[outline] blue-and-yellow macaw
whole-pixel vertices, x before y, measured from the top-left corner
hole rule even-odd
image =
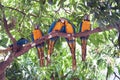
[[[85,15],[84,19],[80,25],[80,32],[85,32],[91,30],[91,26],[89,18],[89,15]],[[81,41],[81,46],[82,50],[81,48],[82,52],[82,61],[85,61],[86,57],[86,53],[87,45],[86,47],[87,43],[87,40],[89,36],[89,35],[85,36],[80,37]]]
[[[52,23],[48,32],[49,33],[53,31],[58,31],[66,33],[73,34],[75,33],[75,29],[73,25],[67,20],[63,18],[61,18],[57,21],[55,21]],[[75,50],[75,39],[73,38],[66,38],[66,40],[70,48],[70,49],[72,56],[72,67],[74,71],[76,68],[76,63]],[[54,47],[54,45],[56,41],[58,38],[59,37],[53,37],[55,38],[51,38],[49,41],[48,46],[48,53],[47,62],[50,63],[50,57],[53,51]]]
[[[36,45],[36,48],[38,52],[38,57],[40,61],[41,62],[39,62],[41,67],[45,65],[44,60],[44,43],[43,43]],[[36,40],[40,39],[43,35],[42,31],[40,30],[38,25],[36,25],[32,33],[32,39],[33,41]]]
[[[28,40],[24,38],[20,38],[17,42],[17,53],[23,46],[23,45],[28,43],[29,41]],[[13,44],[9,46],[9,47],[13,48]]]
[[[27,44],[29,41],[28,40],[24,38],[20,38],[17,42],[17,46],[23,46],[23,44]],[[13,44],[12,44],[8,47],[13,47]]]
[[[17,43],[17,52],[21,50],[20,49],[24,46],[23,45],[28,43],[29,41],[28,40],[24,38],[20,38],[16,43]],[[3,50],[0,50],[0,53],[5,53],[9,51],[12,51],[13,49],[13,44],[12,44],[10,45],[9,46],[9,47]]]

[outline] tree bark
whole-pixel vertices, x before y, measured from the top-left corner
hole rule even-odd
[[[15,53],[12,55],[11,54],[7,60],[0,63],[0,77],[2,77],[2,75],[4,72],[7,66],[11,64],[10,63],[14,60],[15,56],[16,58],[22,55],[32,48],[38,44],[42,43],[50,39],[51,38],[58,36],[67,38],[71,37],[75,38],[88,35],[99,32],[103,32],[102,31],[99,27],[97,28],[87,32],[81,32],[73,34],[70,34],[58,32],[51,32],[50,34],[46,35],[39,39],[33,42],[29,43],[24,46],[23,47],[20,51]],[[108,26],[106,30],[109,30],[115,28],[110,26],[109,27]]]
[[[5,80],[5,71],[1,74],[0,75],[0,80]]]

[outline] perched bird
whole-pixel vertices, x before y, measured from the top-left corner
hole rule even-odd
[[[67,20],[63,18],[61,18],[57,21],[54,21],[51,25],[49,29],[48,33],[55,31],[57,31],[65,33],[74,34],[75,33],[75,29],[73,25]],[[70,48],[70,49],[72,56],[72,67],[74,71],[76,68],[76,64],[75,51],[75,39],[73,38],[66,38],[66,40]],[[53,51],[54,47],[54,45],[55,43],[58,38],[59,37],[53,37],[55,38],[51,38],[49,41],[48,46],[48,55],[47,62],[50,63],[50,57]]]
[[[21,50],[20,49],[24,46],[23,45],[28,43],[29,41],[28,40],[24,38],[20,38],[17,42],[17,52]],[[13,49],[13,44],[10,44],[12,45],[8,45],[10,46],[4,50],[0,50],[0,53],[5,53],[9,51],[12,51]]]
[[[29,41],[28,40],[24,38],[20,38],[17,42],[17,52],[20,51],[24,44],[27,44]],[[9,46],[11,47],[12,48],[13,48],[13,44]]]
[[[17,42],[17,46],[23,46],[23,44],[27,44],[29,41],[28,40],[24,38],[20,38]],[[10,45],[10,47],[14,46],[12,45],[14,44]]]
[[[45,65],[44,60],[44,43],[43,43],[36,45],[36,48],[38,53],[38,57],[40,61],[41,62],[39,62],[41,67]],[[32,40],[34,41],[40,39],[43,35],[42,31],[40,30],[38,25],[36,25],[32,33]]]
[[[54,45],[56,41],[58,38],[59,37],[53,37],[55,38],[51,38],[48,42],[48,51],[47,62],[47,66],[50,62],[50,57],[53,51],[54,47]],[[59,19],[58,21],[54,21],[51,25],[49,29],[48,33],[55,31],[61,31],[64,26],[64,22],[63,24]]]
[[[84,19],[80,24],[80,32],[85,32],[91,30],[91,26],[90,22],[89,15],[85,15],[84,18]],[[80,37],[81,41],[82,55],[82,61],[85,61],[86,57],[86,53],[87,45],[86,47],[87,43],[87,40],[89,36],[89,35],[85,36]]]
[[[72,55],[72,69],[75,70],[76,68],[76,60],[75,53],[76,43],[74,42],[76,42],[74,37],[69,37],[71,38],[66,38],[68,44]],[[65,32],[70,34],[74,34],[75,32],[75,28],[73,24],[72,24],[67,20],[65,20]]]

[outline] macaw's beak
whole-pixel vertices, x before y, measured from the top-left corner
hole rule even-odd
[[[63,18],[62,18],[59,20],[63,23],[65,23],[65,19]]]
[[[85,15],[84,18],[84,20],[90,20],[89,17],[89,15]]]
[[[63,23],[66,21],[62,20],[60,21]]]
[[[36,24],[35,29],[38,29],[40,27],[37,25]]]

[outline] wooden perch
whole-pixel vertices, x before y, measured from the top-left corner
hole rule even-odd
[[[11,34],[8,28],[8,26],[6,18],[3,10],[4,6],[0,7],[2,11],[3,19],[4,27],[7,34],[12,41],[13,43],[13,53],[11,53],[7,60],[0,63],[0,79],[2,80],[6,79],[2,77],[5,77],[4,72],[7,66],[11,64],[10,63],[15,59],[13,58],[16,58],[22,55],[27,52],[32,48],[37,45],[42,43],[50,39],[51,38],[58,36],[66,38],[81,38],[79,37],[84,36],[99,32],[100,32],[104,31],[99,28],[99,27],[90,31],[86,32],[81,32],[73,34],[64,33],[58,32],[51,32],[50,34],[46,35],[39,39],[33,42],[29,43],[23,47],[20,51],[16,52],[16,46],[17,48],[16,40]],[[105,29],[108,30],[115,28],[114,27],[109,26]],[[20,11],[19,10],[8,7],[9,8],[13,10],[15,10],[19,12],[22,12]],[[22,14],[24,14],[23,12]]]
[[[7,60],[0,63],[0,74],[1,76],[3,72],[4,74],[4,71],[9,64],[10,66],[10,64],[14,59],[15,56],[16,58],[22,55],[28,51],[36,45],[44,42],[47,40],[49,40],[51,38],[58,36],[68,38],[69,37],[74,38],[78,38],[82,36],[85,36],[89,34],[89,35],[94,33],[101,32],[103,31],[98,27],[98,28],[92,30],[87,32],[81,32],[73,34],[64,33],[58,32],[51,32],[50,34],[46,35],[39,39],[33,42],[29,43],[23,47],[20,51],[15,53],[12,55],[11,54]],[[114,28],[115,27],[108,26],[106,30],[109,30]]]
[[[120,76],[118,76],[114,71],[115,79],[116,77],[120,80]]]
[[[0,54],[3,53],[8,53],[8,51],[11,51],[11,48],[9,47],[5,49],[0,49]]]

